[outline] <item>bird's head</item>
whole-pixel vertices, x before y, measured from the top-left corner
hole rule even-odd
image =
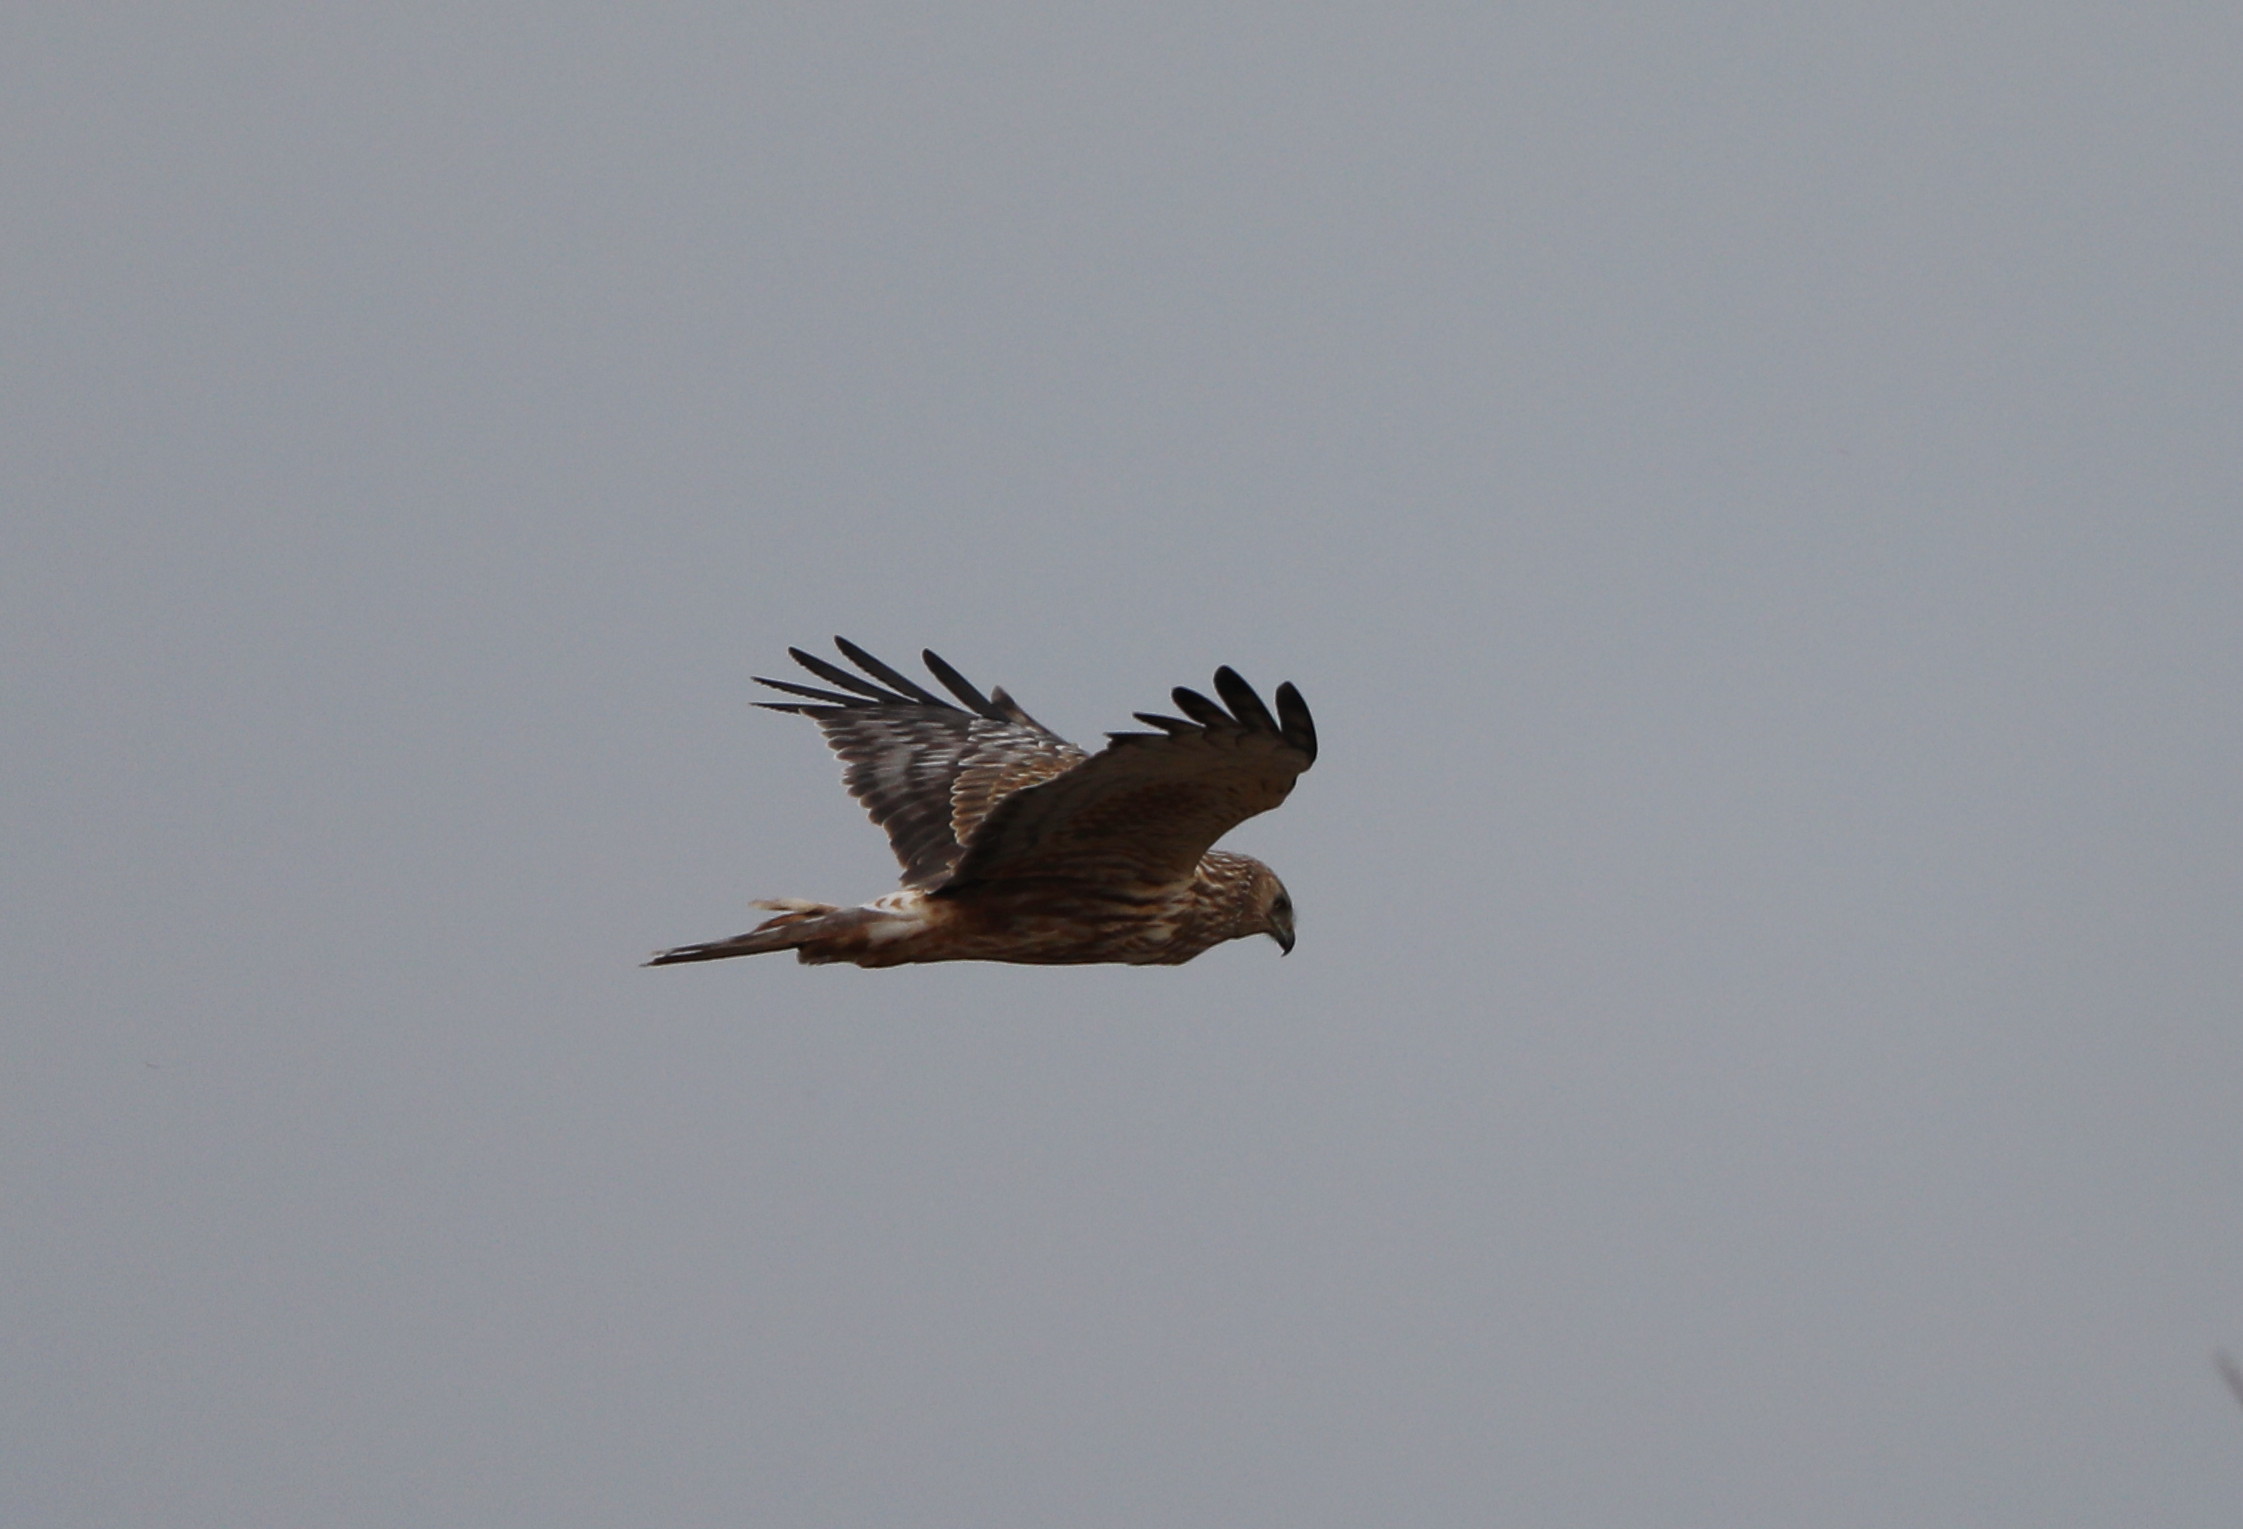
[[[1255,904],[1259,920],[1254,932],[1266,934],[1280,946],[1281,954],[1289,954],[1295,945],[1295,917],[1292,899],[1281,881],[1265,867],[1259,867],[1255,890]]]
[[[1295,944],[1294,908],[1290,894],[1272,870],[1257,859],[1234,852],[1215,850],[1204,856],[1199,869],[1197,895],[1207,903],[1219,908],[1227,930],[1218,937],[1228,941],[1265,933],[1279,945],[1282,952],[1289,953]]]
[[[1282,954],[1289,954],[1294,947],[1296,937],[1293,906],[1289,895],[1281,885],[1267,913],[1268,922],[1265,931],[1279,944]]]

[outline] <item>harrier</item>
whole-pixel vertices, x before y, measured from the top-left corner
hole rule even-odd
[[[1136,713],[1155,732],[1110,733],[1107,748],[1092,756],[1035,722],[999,687],[986,696],[931,650],[922,654],[927,668],[959,704],[944,700],[848,641],[835,644],[863,675],[797,648],[791,657],[834,690],[759,677],[758,683],[803,700],[756,704],[813,718],[845,765],[844,782],[888,836],[903,869],[902,889],[853,908],[792,899],[756,903],[777,914],[745,935],[661,952],[648,965],[703,961],[792,949],[800,961],[879,967],[954,959],[1050,964],[1180,964],[1227,940],[1266,933],[1287,953],[1294,945],[1294,913],[1288,892],[1266,864],[1211,846],[1238,822],[1279,805],[1317,755],[1311,714],[1291,683],[1277,688],[1275,714],[1233,669],[1215,671],[1217,702],[1186,688],[1171,692],[1184,718]]]

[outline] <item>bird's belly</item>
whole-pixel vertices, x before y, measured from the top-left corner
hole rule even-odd
[[[1166,895],[1120,896],[1109,893],[1075,895],[1044,887],[983,892],[951,898],[931,897],[919,905],[921,916],[878,931],[855,960],[866,967],[953,960],[981,960],[1025,964],[1166,964],[1188,959],[1206,946],[1193,940],[1182,950],[1179,939],[1188,924],[1186,898]]]

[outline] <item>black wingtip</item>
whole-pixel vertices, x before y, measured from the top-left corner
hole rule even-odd
[[[798,663],[815,675],[854,694],[875,702],[893,702],[896,697],[827,659],[797,647],[789,647],[788,652]]]
[[[1217,692],[1239,722],[1251,728],[1272,733],[1281,732],[1278,723],[1260,697],[1236,671],[1227,665],[1216,670],[1214,680]]]
[[[1050,731],[1026,712],[1004,688],[994,686],[990,693],[994,720],[1006,721],[1042,732]]]
[[[810,699],[825,705],[844,706],[853,706],[865,704],[851,696],[791,682],[756,676],[755,682],[785,693]]]
[[[1235,726],[1235,719],[1219,705],[1197,692],[1185,687],[1176,687],[1171,692],[1172,700],[1177,709],[1200,726],[1210,728],[1227,728]]]
[[[1280,731],[1287,741],[1303,751],[1313,763],[1317,755],[1318,741],[1313,718],[1301,694],[1291,682],[1284,682],[1276,689],[1275,696]]]
[[[853,663],[900,694],[923,704],[949,708],[949,704],[846,638],[836,635],[834,641],[837,648]]]
[[[1214,685],[1224,704],[1220,705],[1198,692],[1180,686],[1171,692],[1176,706],[1200,728],[1232,732],[1259,732],[1278,736],[1314,761],[1317,750],[1316,732],[1304,700],[1289,681],[1275,691],[1277,704],[1275,715],[1249,683],[1230,666],[1222,666],[1215,672]],[[1160,719],[1138,712],[1139,720],[1173,731],[1174,719]]]
[[[1012,720],[1003,710],[969,681],[954,667],[929,648],[920,655],[928,670],[970,710],[983,717],[998,721]]]

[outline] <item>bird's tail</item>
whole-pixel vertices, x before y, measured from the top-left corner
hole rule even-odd
[[[731,938],[660,951],[644,964],[650,966],[714,960],[792,949],[801,961],[812,964],[841,958],[820,946],[837,936],[853,933],[883,916],[864,907],[843,907],[797,899],[761,901],[753,905],[777,911],[777,915],[748,932]]]

